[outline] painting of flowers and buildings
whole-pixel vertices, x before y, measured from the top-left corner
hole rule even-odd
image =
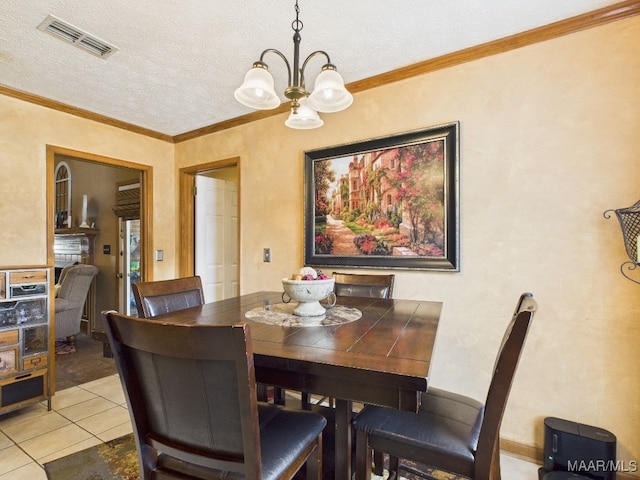
[[[358,143],[305,152],[305,263],[311,265],[335,265],[392,268],[422,268],[458,271],[458,122],[447,125]]]

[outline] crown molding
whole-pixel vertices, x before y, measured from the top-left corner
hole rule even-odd
[[[347,84],[348,91],[356,93],[465,63],[567,35],[613,22],[633,17],[640,14],[640,0],[628,0],[610,6],[507,37],[465,49]],[[287,112],[290,106],[285,102],[274,110],[258,111],[204,127],[173,136],[165,134],[32,94],[0,85],[0,94],[104,124],[171,143],[179,143],[213,133],[218,132]]]
[[[114,119],[110,117],[72,106],[50,99],[4,86],[0,84],[0,94],[11,97],[30,103],[73,115],[85,119],[91,120],[135,133],[170,142],[173,143],[173,138],[172,136],[141,127],[133,124]]]
[[[443,69],[539,43],[616,21],[632,17],[640,14],[640,0],[629,0],[614,5],[513,35],[414,64],[392,71],[349,84],[349,91],[355,93]]]
[[[640,14],[640,0],[628,0],[613,5],[564,20],[490,42],[458,51],[358,81],[347,84],[347,88],[352,94],[368,90],[454,66],[556,38],[616,21],[632,17]],[[288,111],[290,106],[286,103],[274,110],[256,112],[178,135],[173,138],[174,142],[178,143],[234,127]]]

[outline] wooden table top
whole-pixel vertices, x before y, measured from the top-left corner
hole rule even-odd
[[[380,383],[405,390],[426,391],[429,368],[439,319],[442,306],[441,302],[405,300],[386,300],[355,297],[338,297],[338,304],[353,307],[362,311],[362,317],[355,321],[338,325],[306,327],[281,327],[252,321],[245,318],[245,312],[261,306],[266,302],[278,303],[282,301],[280,292],[257,292],[159,316],[155,320],[185,323],[194,325],[205,324],[228,324],[244,322],[250,325],[252,344],[256,367],[314,374],[321,370],[322,376],[340,379],[340,383],[348,384],[350,378],[362,382]],[[291,388],[301,386],[288,384],[288,380],[283,380],[284,386]],[[304,385],[312,392],[316,390],[313,385]],[[360,398],[350,398],[357,401],[368,400]]]
[[[336,304],[356,308],[362,312],[362,316],[356,320],[336,325],[308,326],[281,326],[249,320],[244,316],[248,311],[264,307],[265,303],[277,304],[282,302],[281,292],[257,292],[155,317],[153,321],[199,325],[247,323],[250,328],[256,378],[258,383],[309,393],[314,393],[335,398],[335,472],[325,471],[324,478],[339,479],[351,478],[351,464],[352,438],[351,421],[354,401],[385,406],[415,412],[420,404],[421,393],[427,390],[429,368],[442,306],[441,302],[373,299],[358,297],[338,297]]]

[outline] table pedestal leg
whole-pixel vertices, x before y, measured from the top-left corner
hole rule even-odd
[[[352,433],[351,426],[353,402],[336,398],[335,405],[335,479],[351,479]]]

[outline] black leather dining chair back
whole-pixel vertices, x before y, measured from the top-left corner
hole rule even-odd
[[[154,317],[158,315],[204,304],[204,298],[201,280],[200,276],[194,276],[182,278],[158,281],[132,283],[132,289],[139,317],[144,318]]]
[[[133,283],[132,288],[139,318],[152,318],[162,314],[173,312],[204,304],[204,298],[201,277],[197,276],[157,281]],[[277,386],[272,388],[275,403],[285,405],[285,391]],[[268,397],[268,387],[261,384],[258,393],[258,399],[266,401]]]
[[[334,291],[337,296],[350,296],[387,299],[392,298],[395,274],[356,274],[333,272],[332,276],[335,280],[335,284]]]
[[[508,397],[532,318],[537,307],[532,295],[526,292],[519,299],[514,313],[504,335],[496,360],[485,403],[459,394],[430,387],[428,392],[422,395],[420,408],[417,413],[399,411],[381,407],[367,406],[353,419],[353,425],[356,430],[356,480],[369,479],[371,474],[371,450],[390,454],[390,470],[399,474],[399,458],[405,458],[411,461],[477,480],[496,480],[500,478],[499,448],[499,432]]]
[[[204,478],[289,479],[306,463],[308,478],[321,479],[321,433],[327,422],[322,416],[310,412],[290,410],[257,401],[254,365],[249,326],[245,324],[229,325],[183,325],[125,316],[114,312],[103,312],[106,329],[124,390],[133,426],[142,480],[154,478]]]
[[[475,478],[489,478],[492,467],[499,470],[499,431],[509,395],[515,374],[533,316],[537,308],[537,304],[530,293],[526,293],[520,296],[511,320],[503,336],[494,367],[492,378],[486,398],[483,417],[475,459]]]

